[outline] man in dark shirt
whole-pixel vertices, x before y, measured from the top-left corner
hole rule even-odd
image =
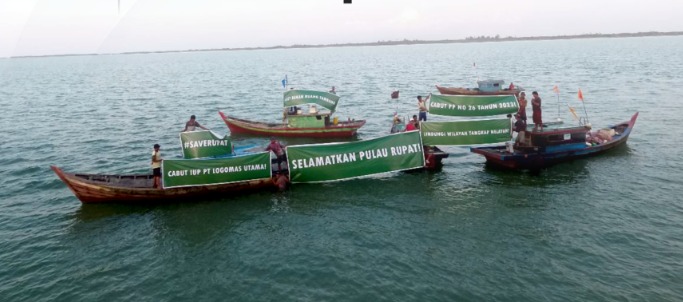
[[[525,122],[521,117],[520,113],[516,113],[515,116],[516,122],[515,120],[514,128],[513,130],[518,133],[517,137],[516,142],[517,145],[521,145],[524,143],[525,139],[525,134],[527,126]]]

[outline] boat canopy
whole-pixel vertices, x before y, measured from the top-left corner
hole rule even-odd
[[[305,104],[315,104],[330,110],[330,112],[334,112],[338,103],[340,97],[334,94],[326,92],[309,90],[289,90],[284,93],[284,107],[288,107]]]
[[[483,80],[477,82],[480,91],[489,92],[493,92],[498,91],[503,89],[502,85],[504,84],[504,80]]]
[[[470,117],[477,116],[489,116],[514,113],[518,111],[519,105],[516,96],[512,95],[479,95],[475,96],[469,95],[431,95],[430,101],[428,107],[430,114],[446,116],[466,116]]]

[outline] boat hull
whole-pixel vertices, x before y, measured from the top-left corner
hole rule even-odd
[[[423,146],[424,150],[425,160],[425,170],[438,170],[443,167],[442,160],[450,155],[435,146]]]
[[[285,124],[277,124],[257,122],[231,117],[219,112],[219,114],[230,130],[232,134],[243,134],[261,136],[296,137],[323,138],[346,138],[356,136],[358,129],[365,125],[365,120],[345,122],[340,122],[335,125],[331,125],[323,127],[297,128],[293,127],[289,127]]]
[[[509,90],[507,89],[490,92],[486,92],[475,89],[456,87],[444,87],[436,85],[437,90],[444,95],[516,95],[521,91],[517,89],[513,89]]]
[[[215,185],[160,189],[151,188],[152,175],[100,175],[67,173],[55,166],[50,167],[82,203],[127,202],[139,202],[182,201],[196,201],[198,197],[221,196],[225,197],[238,193],[278,189],[271,178],[262,179]],[[116,180],[118,184],[107,183],[108,180]],[[123,183],[136,184],[132,186],[120,185]]]
[[[593,146],[586,145],[580,148],[569,148],[563,149],[559,148],[554,152],[545,152],[542,150],[532,150],[508,152],[505,146],[487,147],[471,148],[471,152],[483,155],[486,159],[487,165],[498,168],[514,170],[539,170],[560,163],[577,159],[598,155],[623,145],[627,142],[628,138],[637,118],[638,112],[629,121],[621,123],[611,127],[611,129],[623,129],[621,133],[609,142]]]

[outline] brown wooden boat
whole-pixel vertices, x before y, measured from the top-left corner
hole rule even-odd
[[[330,120],[330,113],[320,114],[292,115],[288,115],[288,123],[267,123],[247,120],[233,117],[220,112],[218,112],[230,130],[232,134],[242,134],[266,136],[291,137],[330,138],[346,138],[355,136],[357,132],[366,122],[365,120],[341,121]]]
[[[511,83],[506,89],[503,80],[491,80],[483,80],[477,82],[478,88],[445,87],[436,85],[437,90],[443,95],[516,95],[524,89]]]
[[[443,167],[442,159],[449,157],[449,154],[443,151],[436,146],[423,146],[424,150],[425,162],[425,170],[437,170]]]
[[[273,190],[277,189],[276,183],[270,178],[245,181],[223,184],[173,188],[167,189],[153,189],[153,175],[108,175],[67,173],[55,166],[50,167],[71,190],[82,203],[115,202],[139,202],[180,200],[195,201],[197,197],[220,196],[225,196],[248,191]]]

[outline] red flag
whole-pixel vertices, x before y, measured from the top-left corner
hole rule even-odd
[[[553,91],[557,94],[559,94],[559,89],[557,85],[556,84],[553,88]]]
[[[578,94],[578,99],[582,101],[583,103],[584,99],[581,89],[579,89]]]
[[[395,91],[391,93],[391,97],[392,99],[396,99],[399,98],[399,91]]]

